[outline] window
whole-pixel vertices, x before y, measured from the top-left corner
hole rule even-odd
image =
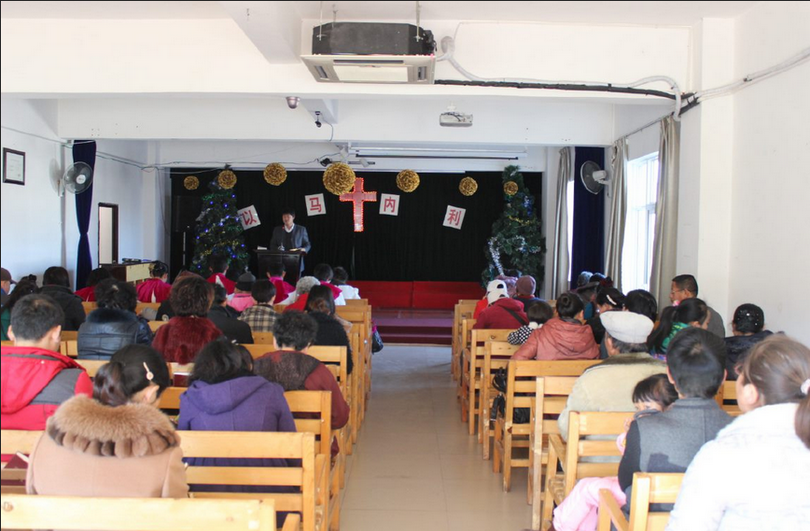
[[[653,246],[655,234],[655,211],[657,198],[659,157],[657,152],[628,162],[627,189],[627,207],[622,264],[622,287],[625,293],[635,289],[649,290]]]

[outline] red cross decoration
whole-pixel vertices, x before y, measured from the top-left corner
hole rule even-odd
[[[353,202],[354,232],[364,232],[364,211],[363,206],[364,202],[377,202],[377,192],[366,192],[364,189],[364,179],[359,177],[355,179],[354,191],[343,194],[339,196],[340,201],[345,202]]]

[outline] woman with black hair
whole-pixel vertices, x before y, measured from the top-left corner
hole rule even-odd
[[[61,306],[65,315],[64,321],[62,327],[62,331],[77,331],[86,318],[85,310],[82,304],[82,299],[73,293],[68,272],[65,268],[58,266],[52,266],[45,270],[43,277],[43,283],[40,293],[51,297]]]
[[[737,380],[736,368],[745,358],[749,350],[755,345],[773,334],[770,330],[763,329],[765,321],[763,310],[758,306],[750,303],[740,305],[735,311],[732,323],[733,336],[724,339],[727,351],[726,361],[727,365],[727,380]]]
[[[185,498],[188,490],[179,442],[172,421],[155,407],[160,395],[170,384],[168,367],[156,351],[144,345],[130,345],[115,353],[110,362],[100,368],[94,379],[93,398],[79,395],[65,401],[48,421],[46,431],[35,444],[27,474],[26,489],[28,494],[75,496],[150,497]]]
[[[658,326],[650,335],[647,342],[651,355],[659,359],[666,360],[666,353],[670,342],[675,336],[679,332],[690,327],[695,327],[707,329],[710,321],[711,315],[705,302],[697,298],[691,298],[682,300],[679,305],[665,308],[661,314],[661,320]]]
[[[164,262],[156,261],[150,265],[150,273],[151,277],[137,286],[137,295],[138,301],[148,303],[160,303],[168,299],[170,294],[171,285],[166,282],[168,278],[168,267]]]
[[[15,288],[8,297],[0,313],[0,335],[3,341],[10,340],[8,333],[8,329],[10,325],[11,317],[11,312],[15,304],[23,297],[27,295],[37,293],[38,289],[35,275],[30,275],[22,279],[17,283]]]
[[[95,291],[95,287],[102,281],[113,277],[109,269],[100,267],[91,271],[88,275],[86,282],[86,287],[80,289],[75,292],[75,295],[79,296],[84,302],[97,302]]]
[[[343,326],[335,317],[335,305],[333,293],[329,286],[319,285],[311,288],[306,306],[306,312],[315,320],[318,325],[317,333],[314,344],[328,346],[347,346],[347,373],[351,375],[353,368],[352,351],[349,343],[349,339]]]

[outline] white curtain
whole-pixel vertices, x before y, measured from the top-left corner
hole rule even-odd
[[[655,235],[650,283],[650,291],[656,297],[660,310],[669,304],[669,296],[671,285],[671,279],[676,275],[676,257],[678,206],[680,124],[670,116],[662,120],[659,153],[659,172],[656,210]]]
[[[612,173],[609,188],[612,195],[611,202],[606,253],[606,265],[605,269],[606,275],[612,278],[617,289],[621,290],[622,260],[627,204],[627,198],[626,177],[628,157],[628,144],[626,137],[614,143],[611,150],[611,165]]]
[[[569,290],[569,272],[570,266],[568,248],[568,183],[574,179],[574,148],[566,147],[561,150],[558,172],[557,195],[553,255],[553,270],[550,295],[555,299]]]

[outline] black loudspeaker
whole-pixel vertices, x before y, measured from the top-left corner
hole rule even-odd
[[[201,212],[201,197],[197,196],[175,196],[173,201],[172,216],[172,230],[175,232],[185,232],[193,230],[196,225],[196,220]]]

